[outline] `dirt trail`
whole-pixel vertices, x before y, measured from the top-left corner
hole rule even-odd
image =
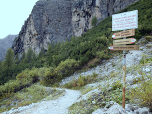
[[[29,109],[19,111],[18,113],[16,110],[15,114],[65,114],[69,111],[68,110],[67,108],[72,105],[72,104],[76,102],[76,101],[80,96],[81,95],[80,91],[74,90],[65,89],[65,94],[62,96],[55,100],[44,101],[37,103],[32,107],[27,108]]]

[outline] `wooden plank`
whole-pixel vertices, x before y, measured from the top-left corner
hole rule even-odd
[[[113,45],[128,44],[132,44],[137,40],[133,38],[129,38],[127,39],[115,40],[113,41]]]
[[[139,50],[139,45],[119,45],[115,46],[117,45],[113,46],[113,45],[108,48],[111,50]]]
[[[131,30],[124,31],[116,33],[115,33],[112,35],[113,39],[123,38],[124,37],[134,36],[135,34],[135,29],[131,29]]]

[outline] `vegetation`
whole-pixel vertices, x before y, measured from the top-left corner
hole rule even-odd
[[[16,59],[15,63],[11,69],[4,67],[0,71],[0,83],[1,85],[5,83],[11,79],[15,79],[16,75],[26,68],[32,69],[32,67],[40,68],[45,66],[54,67],[54,68],[58,66],[62,60],[63,61],[64,61],[69,58],[74,60],[79,61],[80,68],[88,62],[94,58],[98,58],[101,60],[111,58],[113,51],[109,50],[108,47],[113,44],[112,43],[112,39],[111,37],[114,32],[111,31],[112,25],[112,17],[110,16],[105,19],[98,24],[99,25],[95,27],[90,30],[89,30],[80,37],[72,37],[70,42],[67,40],[66,42],[58,43],[57,44],[53,43],[48,46],[48,50],[47,53],[44,49],[36,56],[34,53],[30,48],[27,53],[23,53],[20,61]],[[130,11],[134,10],[138,10],[138,27],[135,32],[135,38],[138,40],[143,36],[148,34],[152,32],[152,9],[151,4],[152,6],[152,1],[150,0],[141,0],[143,1],[139,1],[120,11],[118,13]],[[1,67],[4,63],[2,61]]]
[[[97,24],[97,19],[95,15],[92,20],[91,25],[95,27]]]
[[[85,64],[91,67],[101,62],[102,60],[111,58],[115,53],[123,53],[121,52],[115,52],[108,49],[108,48],[112,43],[113,39],[111,37],[114,32],[111,31],[112,25],[112,17],[110,16],[105,19],[96,26],[96,21],[95,16],[92,22],[93,28],[85,33],[80,37],[71,37],[71,39],[61,43],[61,42],[49,44],[47,51],[43,48],[37,56],[30,47],[27,52],[22,54],[22,56],[17,54],[14,58],[14,52],[10,49],[8,49],[5,56],[5,59],[2,63],[0,60],[0,100],[3,100],[15,94],[19,91],[25,88],[30,86],[38,81],[43,85],[48,86],[54,86],[52,85],[58,86],[58,82],[59,82],[64,78],[70,75],[76,71],[80,69],[84,68]],[[138,10],[138,27],[135,32],[135,38],[138,40],[143,36],[149,35],[152,31],[152,0],[141,0],[118,12],[118,13],[130,11],[134,10]],[[137,93],[132,89],[131,99],[133,103],[135,98],[140,98],[140,103],[151,108],[150,100],[149,95],[151,95],[151,88],[150,81],[145,81],[141,86],[141,91],[137,89]],[[121,85],[118,81],[113,88],[109,91],[111,94],[107,94],[107,90],[103,91],[104,94],[101,93],[96,95],[101,99],[95,103],[99,103],[95,106],[91,105],[88,105],[96,108],[100,106],[104,106],[106,101],[113,100],[119,103],[122,96],[119,95],[119,90]],[[97,80],[97,76],[96,74],[92,76],[87,76],[85,77],[81,76],[76,80],[65,85],[68,88],[79,89],[87,84]],[[152,58],[146,58],[145,62],[144,61],[144,57],[141,61],[141,63],[149,63],[152,61]],[[118,73],[112,72],[110,75],[111,78],[116,77]],[[139,71],[135,73],[138,73],[144,76],[144,74],[139,69],[139,67],[136,67]],[[98,97],[93,96],[88,102],[92,103],[92,99]],[[133,74],[132,68],[125,72],[130,72]],[[89,113],[91,113],[94,109],[90,108]],[[122,69],[122,66],[120,65],[118,69]],[[144,103],[146,102],[150,103],[147,105]],[[142,97],[136,97],[140,95],[140,93]],[[108,95],[108,99],[104,97]],[[139,82],[142,82],[141,79],[139,79]],[[90,87],[87,91],[91,90]],[[146,38],[152,38],[150,36]],[[147,88],[143,85],[147,85]],[[117,93],[117,95],[112,94]],[[138,83],[137,81],[134,83]],[[17,40],[18,38],[14,39]]]
[[[43,99],[44,100],[55,99],[61,95],[62,95],[64,91],[62,90],[58,90],[54,88],[48,89],[50,88],[46,89],[45,88],[45,87],[35,84],[27,88],[22,89],[20,92],[16,92],[16,93],[11,95],[9,98],[5,99],[0,99],[0,113],[4,111],[9,110],[12,108],[19,108],[17,107],[28,105],[32,103],[35,103]],[[50,96],[51,94],[51,98]],[[59,95],[56,95],[57,94]],[[47,99],[44,99],[45,98]]]
[[[134,103],[138,104],[142,106],[147,107],[152,111],[152,95],[151,97],[152,93],[152,83],[151,85],[152,81],[152,77],[150,75],[149,80],[144,81],[143,79],[142,82],[142,83],[140,87],[137,87],[133,89],[131,89],[130,96],[131,102]],[[141,81],[140,79],[139,81]]]
[[[81,75],[77,78],[79,79],[76,79],[70,82],[65,84],[64,86],[65,88],[76,89],[80,89],[81,87],[86,85],[94,81],[97,81],[97,78],[98,74],[94,73],[92,74],[94,75],[82,76]]]

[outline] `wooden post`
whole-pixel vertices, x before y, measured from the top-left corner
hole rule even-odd
[[[126,66],[126,52],[127,51],[123,50],[123,57],[124,55],[123,60],[123,87],[122,100],[122,106],[125,110],[125,78],[126,72],[125,74]],[[122,38],[125,39],[126,39],[126,37]],[[124,31],[125,31],[125,30],[124,29]],[[126,44],[125,43],[125,45],[126,45]]]

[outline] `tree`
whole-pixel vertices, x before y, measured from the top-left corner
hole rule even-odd
[[[17,52],[17,55],[15,57],[15,64],[19,64],[20,60],[19,58],[19,54]]]
[[[45,51],[44,46],[39,53],[38,58],[38,59],[42,59],[40,58],[44,57]]]
[[[95,15],[92,20],[91,25],[95,27],[97,24],[97,19]]]
[[[2,65],[2,61],[0,59],[0,70],[1,72]]]
[[[33,52],[32,61],[36,61],[36,56],[35,52]]]
[[[112,29],[111,28],[107,28],[107,29],[104,34],[106,34],[104,35],[108,38],[112,36]]]
[[[6,53],[5,55],[4,66],[9,68],[13,68],[12,67],[14,63],[14,53],[12,49],[10,48],[9,48]]]
[[[30,47],[25,55],[25,60],[28,64],[29,63],[32,61],[33,51],[31,47]]]

